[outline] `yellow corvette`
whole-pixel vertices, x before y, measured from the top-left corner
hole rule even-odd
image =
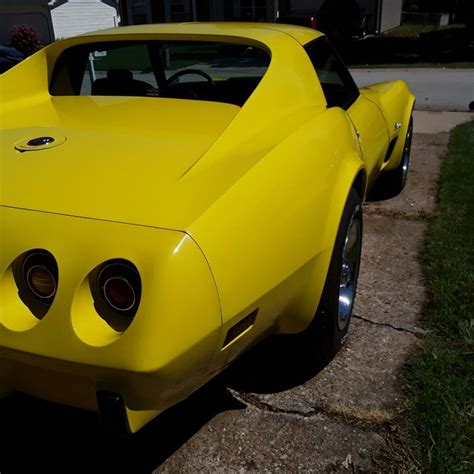
[[[15,390],[56,402],[98,411],[107,429],[136,431],[156,415],[190,395],[253,344],[269,334],[303,333],[315,356],[329,360],[341,346],[347,333],[358,277],[362,232],[361,205],[370,191],[386,197],[398,194],[405,184],[409,161],[414,97],[402,80],[359,89],[321,32],[295,26],[269,24],[195,23],[138,26],[113,29],[56,42],[0,76],[1,109],[0,206],[0,387],[3,394]]]

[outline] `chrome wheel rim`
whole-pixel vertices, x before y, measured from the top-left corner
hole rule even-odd
[[[356,216],[359,210],[357,207],[352,216],[348,227],[342,254],[342,258],[339,289],[338,310],[338,320],[337,322],[339,331],[343,331],[348,325],[353,306],[356,291],[357,279],[359,270],[361,247],[361,224],[360,219]]]

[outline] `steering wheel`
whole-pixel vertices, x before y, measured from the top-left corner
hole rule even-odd
[[[168,86],[178,78],[185,75],[191,74],[195,75],[199,75],[203,77],[213,86],[215,86],[215,83],[211,76],[203,71],[196,69],[186,69],[179,71],[170,76],[167,80],[167,86]]]

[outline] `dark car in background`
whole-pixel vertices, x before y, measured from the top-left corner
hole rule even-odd
[[[314,29],[318,29],[317,19],[318,13],[317,11],[307,11],[304,10],[300,11],[294,11],[289,15],[281,16],[275,21],[278,23],[287,24],[291,24],[295,25],[308,27]]]
[[[14,48],[0,45],[0,74],[5,72],[20,62],[25,58],[24,54]]]
[[[289,15],[280,16],[276,21],[278,23],[299,25],[319,30],[326,34],[333,43],[339,46],[343,46],[347,43],[354,37],[362,38],[366,36],[369,17],[360,7],[358,2],[354,0],[326,0],[318,4],[316,1],[317,9],[311,10],[292,10]]]

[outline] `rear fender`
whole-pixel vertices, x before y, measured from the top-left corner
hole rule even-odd
[[[305,329],[313,318],[324,283],[341,214],[350,189],[359,172],[364,168],[354,130],[347,116],[341,109],[332,108],[316,115],[269,152],[207,210],[188,230],[205,254],[214,275],[222,304],[223,328],[221,347],[228,330],[251,311],[259,310],[255,324],[249,334],[238,341],[239,350],[233,354],[232,345],[224,348],[218,359],[229,361],[259,334],[269,331],[296,333]]]
[[[358,154],[348,152],[340,161],[337,176],[329,204],[324,236],[321,240],[325,243],[325,250],[314,258],[308,266],[308,274],[305,288],[299,299],[295,304],[294,312],[283,316],[280,320],[278,328],[280,333],[290,333],[301,332],[311,323],[317,310],[322,293],[342,215],[350,190],[354,187],[363,201],[366,190],[367,182],[366,171]]]
[[[385,118],[389,135],[389,141],[396,140],[393,150],[381,169],[383,170],[391,170],[395,168],[399,165],[403,151],[405,139],[415,101],[415,97],[411,92],[406,83],[402,80],[396,80],[373,85],[361,89],[361,93],[367,98],[377,104],[381,109]]]

